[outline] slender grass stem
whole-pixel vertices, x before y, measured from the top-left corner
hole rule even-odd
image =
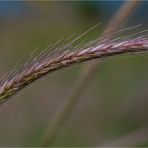
[[[49,125],[42,138],[42,145],[45,146],[51,145],[55,139],[57,134],[60,130],[60,129],[65,122],[65,121],[71,113],[74,108],[78,102],[80,98],[81,95],[91,80],[91,79],[95,73],[99,65],[99,62],[97,61],[90,63],[85,66],[81,73],[76,83],[74,88],[72,90],[71,94],[66,99],[67,102],[63,104],[63,105],[56,113],[51,120],[51,124],[50,122]],[[121,25],[125,24],[128,19],[131,15],[136,9],[139,6],[140,2],[140,1],[126,1],[121,7],[116,14],[111,20],[105,29],[104,34],[103,32],[102,38],[107,36],[118,30],[121,26]]]

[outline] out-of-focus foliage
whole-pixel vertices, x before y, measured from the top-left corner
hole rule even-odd
[[[147,78],[148,74],[148,54],[143,55],[133,55],[119,56],[102,60],[95,76],[83,95],[81,100],[73,113],[59,134],[53,146],[96,146],[116,140],[125,136],[144,127],[148,127],[148,92],[147,94],[148,80]],[[22,2],[0,2],[0,68],[0,76],[11,70],[13,66],[20,57],[22,57],[21,63],[27,59],[29,54],[36,48],[40,51],[47,47],[50,43],[54,43],[61,38],[65,38],[75,33],[79,35],[101,21],[101,26],[92,31],[85,36],[89,40],[98,36],[109,20],[116,12],[122,3],[122,1],[108,1],[59,2],[34,2],[24,1]],[[83,63],[47,76],[34,84],[18,95],[13,97],[12,99],[1,107],[0,118],[0,146],[38,146],[41,138],[53,114],[62,103],[73,87],[76,81],[80,71],[85,63]],[[146,29],[148,23],[147,19],[148,13],[147,9],[148,2],[144,1],[127,25],[133,25],[144,24],[141,28]],[[140,146],[147,145],[148,141],[137,145]],[[123,141],[120,146],[128,146]],[[137,32],[136,28],[133,32]]]

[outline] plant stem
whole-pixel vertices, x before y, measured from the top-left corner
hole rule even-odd
[[[49,123],[48,127],[43,135],[42,140],[42,146],[47,146],[51,145],[54,141],[58,133],[59,131],[60,133],[60,128],[62,127],[66,120],[69,116],[78,102],[80,98],[81,95],[91,80],[91,79],[96,72],[99,64],[98,60],[89,64],[86,65],[88,66],[84,66],[84,68],[81,73],[79,78],[78,78],[77,82],[74,87],[72,92],[71,95],[66,98],[66,102],[53,116],[53,119],[49,120],[52,122],[50,123]],[[116,31],[120,28],[122,24],[125,24],[128,19],[140,4],[140,1],[126,1],[121,7],[116,14],[111,20],[110,22],[106,28],[102,37],[111,34]],[[111,29],[109,32],[105,33],[106,30],[110,29],[111,27]]]

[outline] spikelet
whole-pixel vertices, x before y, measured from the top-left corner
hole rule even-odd
[[[4,78],[0,81],[0,104],[8,100],[11,96],[15,94],[28,85],[36,80],[40,79],[42,77],[47,74],[61,69],[72,65],[78,63],[85,61],[92,60],[97,58],[101,58],[115,55],[119,54],[130,53],[140,52],[144,51],[148,51],[148,40],[147,35],[140,35],[141,33],[146,32],[147,32],[147,30],[136,33],[131,35],[127,37],[123,37],[123,36],[119,38],[114,37],[121,32],[130,30],[131,28],[129,27],[113,34],[81,45],[77,45],[73,46],[73,42],[74,44],[82,35],[76,38],[72,41],[68,43],[65,45],[57,46],[58,44],[61,40],[59,41],[53,46],[49,49],[55,48],[54,49],[53,51],[47,49],[39,54],[36,58],[32,59],[30,59],[20,68],[16,68],[11,72]],[[136,35],[140,37],[135,37]],[[130,38],[133,37],[134,35],[134,38]]]

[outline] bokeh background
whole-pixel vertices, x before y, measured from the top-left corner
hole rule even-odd
[[[99,146],[103,145],[112,146],[148,146],[148,59],[148,54],[137,54],[135,55],[128,55],[112,57],[101,60],[97,72],[81,98],[75,109],[62,128],[52,146]],[[0,76],[2,77],[6,72],[10,71],[20,57],[23,57],[22,63],[34,49],[42,50],[50,44],[55,42],[61,38],[70,36],[74,33],[81,34],[99,22],[102,24],[94,30],[87,34],[88,40],[99,36],[99,34],[108,23],[110,19],[122,5],[123,1],[86,1],[66,2],[62,1],[48,2],[31,2],[27,1],[15,2],[1,2],[0,3]],[[77,80],[83,66],[88,64],[88,62],[76,65],[46,76],[15,96],[5,104],[0,107],[0,146],[40,146],[40,141],[52,117],[61,104],[65,101],[67,96],[72,91],[73,87]],[[139,7],[135,13],[129,20],[126,26],[132,26],[142,24],[141,29],[147,29],[148,23],[148,2],[144,1]],[[136,28],[133,32],[137,32]]]

